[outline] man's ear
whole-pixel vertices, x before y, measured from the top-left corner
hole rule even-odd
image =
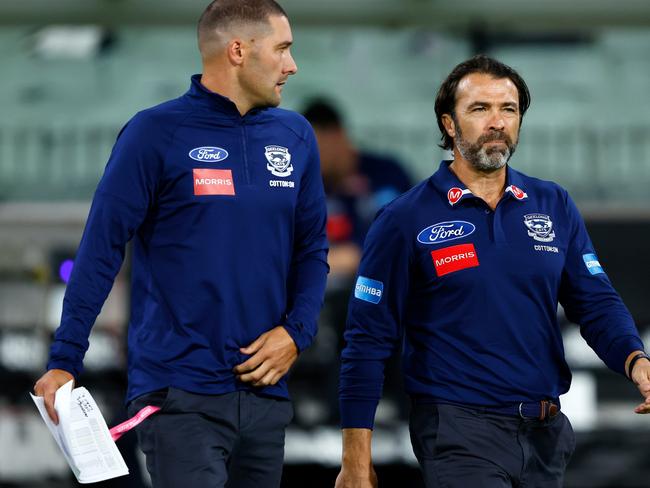
[[[241,65],[243,62],[246,49],[241,39],[236,38],[229,41],[227,47],[227,56],[230,62],[234,65]]]
[[[443,114],[441,118],[443,126],[444,127],[446,132],[449,137],[454,138],[456,137],[456,130],[455,123],[451,115],[449,114]]]

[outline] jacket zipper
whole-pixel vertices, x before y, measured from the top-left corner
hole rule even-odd
[[[243,161],[244,166],[245,182],[246,185],[250,185],[250,177],[248,165],[247,151],[246,136],[246,131],[244,121],[242,121],[241,125],[242,139]]]

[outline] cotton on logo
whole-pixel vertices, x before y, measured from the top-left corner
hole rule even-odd
[[[235,188],[232,176],[232,171],[229,169],[195,169],[193,171],[194,195],[235,195]]]
[[[431,254],[437,275],[440,277],[447,274],[467,268],[479,266],[478,258],[473,244],[469,243],[448,247],[431,252]]]

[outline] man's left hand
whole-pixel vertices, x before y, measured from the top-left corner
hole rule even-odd
[[[631,378],[645,400],[644,403],[640,404],[634,409],[635,413],[644,414],[650,413],[650,361],[644,358],[637,360],[632,371]]]
[[[234,371],[240,381],[248,383],[258,387],[274,385],[285,375],[297,358],[298,352],[296,344],[283,326],[278,326],[261,335],[247,347],[239,349],[243,354],[252,355],[249,359],[235,367]]]

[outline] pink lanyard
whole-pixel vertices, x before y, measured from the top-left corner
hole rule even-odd
[[[160,407],[154,406],[146,406],[139,411],[139,412],[129,419],[113,427],[109,431],[114,442],[117,441],[122,435],[138,425],[148,417],[161,409]]]

